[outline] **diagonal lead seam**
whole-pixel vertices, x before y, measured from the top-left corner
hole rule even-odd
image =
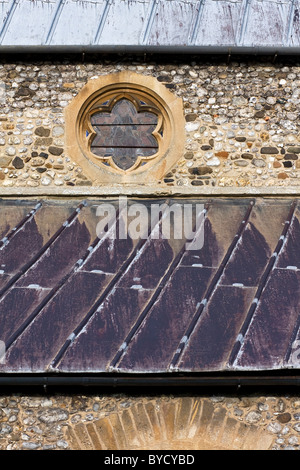
[[[259,282],[256,292],[255,297],[250,307],[245,320],[237,336],[236,341],[233,347],[230,355],[228,361],[228,367],[232,367],[236,360],[240,351],[246,334],[250,326],[251,322],[256,310],[260,298],[269,278],[277,260],[280,252],[288,235],[288,231],[291,225],[295,215],[295,211],[297,206],[297,202],[298,201],[294,200],[290,208],[289,212],[288,217],[285,222],[281,235],[277,243],[275,250],[271,256],[265,270],[262,275]]]
[[[288,364],[291,358],[291,357],[293,350],[294,343],[296,340],[300,327],[300,315],[299,315],[292,333],[290,341],[285,355],[284,362],[286,364]]]
[[[108,367],[109,370],[111,371],[115,370],[118,363],[126,352],[128,348],[131,341],[140,328],[142,324],[146,318],[149,312],[157,301],[163,293],[166,286],[172,275],[181,262],[186,253],[185,246],[185,242],[182,248],[172,261],[169,267],[158,286],[140,315],[139,315],[138,319],[124,340],[118,351]],[[209,206],[207,203],[205,208],[200,214],[201,220],[201,224],[195,235],[194,240],[198,235],[201,230],[202,231],[206,213],[207,213]]]
[[[0,44],[2,44],[4,38],[14,14],[17,7],[20,1],[21,0],[13,0],[12,3],[12,4],[7,14],[7,16],[0,31]]]
[[[124,262],[117,273],[113,277],[102,293],[99,298],[96,302],[77,326],[69,336],[56,355],[53,359],[50,364],[50,369],[55,369],[63,357],[69,347],[84,328],[89,321],[98,310],[101,305],[112,291],[124,272],[126,272],[136,257],[148,240],[153,230],[155,230],[150,222],[147,229],[147,237],[141,237],[135,248],[130,255]],[[162,216],[161,212],[155,225],[156,226],[160,221]],[[169,199],[165,201],[164,205],[166,208],[169,204]],[[163,209],[162,213],[165,211]]]
[[[94,39],[94,44],[98,44],[99,41],[103,30],[105,25],[106,19],[108,15],[110,7],[111,7],[112,0],[106,0],[106,2],[103,10],[101,16],[99,23]]]
[[[292,0],[290,3],[290,5],[287,23],[286,27],[286,31],[284,32],[283,43],[286,46],[290,46],[291,42],[292,33],[293,27],[293,20],[296,7],[296,0]],[[282,18],[283,23],[284,22],[284,18]],[[280,4],[279,7],[281,6]]]
[[[245,36],[248,23],[251,5],[252,0],[244,0],[244,4],[242,8],[242,17],[240,23],[240,28],[238,32],[237,39],[237,44],[239,45],[243,45],[244,43]]]
[[[58,0],[58,4],[51,23],[45,42],[46,45],[51,43],[54,33],[56,28],[66,0]]]
[[[20,278],[22,276],[32,267],[47,250],[58,238],[65,229],[67,227],[73,222],[80,212],[86,205],[85,201],[81,203],[76,209],[70,216],[61,226],[57,231],[33,257],[21,268],[19,272],[14,275],[9,281],[0,291],[0,299]]]
[[[92,244],[88,247],[85,253],[74,265],[70,270],[59,282],[55,287],[50,290],[50,291],[38,306],[31,314],[21,326],[13,333],[6,342],[6,352],[18,338],[39,314],[47,304],[63,287],[70,278],[75,273],[82,268],[92,254],[110,235],[111,231],[114,231],[113,225],[106,233],[102,238],[96,237]],[[119,215],[116,214],[119,219],[124,211],[121,211]]]
[[[8,244],[15,235],[23,228],[26,223],[34,217],[36,213],[42,206],[42,202],[41,201],[36,204],[36,205],[16,226],[3,238],[0,241],[0,252],[5,246],[9,245]]]
[[[251,201],[247,209],[243,219],[236,234],[233,239],[228,249],[215,274],[206,291],[206,292],[195,313],[179,344],[167,369],[171,371],[177,369],[177,365],[186,346],[190,337],[195,329],[199,319],[202,313],[210,299],[214,291],[215,290],[227,264],[231,257],[246,227],[252,211],[255,201]]]
[[[145,24],[141,34],[141,44],[147,44],[151,31],[151,29],[153,24],[159,1],[160,0],[151,0],[151,4],[148,10],[147,15],[145,20]]]
[[[206,0],[199,0],[196,8],[197,12],[196,16],[195,21],[192,28],[191,27],[191,31],[189,35],[189,39],[188,41],[189,45],[195,45],[195,44],[200,26],[200,24],[202,16],[204,5],[204,1]]]

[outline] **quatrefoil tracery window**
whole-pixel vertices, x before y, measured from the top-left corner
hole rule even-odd
[[[95,186],[106,184],[145,184],[160,181],[165,175],[183,155],[185,142],[185,123],[182,100],[172,93],[161,83],[153,77],[136,74],[129,71],[124,71],[113,74],[106,75],[90,80],[65,109],[66,135],[66,154],[81,166],[85,175],[89,177]]]
[[[163,120],[160,111],[156,106],[149,102],[147,103],[136,95],[125,93],[120,93],[100,105],[97,103],[92,107],[86,117],[87,123],[87,129],[86,134],[88,141],[88,145],[92,153],[99,158],[101,162],[115,169],[124,171],[133,170],[156,157],[163,134]]]

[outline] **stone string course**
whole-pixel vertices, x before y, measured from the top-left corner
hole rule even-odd
[[[201,187],[223,188],[254,187],[286,187],[299,185],[300,167],[300,130],[299,115],[300,93],[300,64],[293,60],[275,64],[265,59],[234,59],[228,62],[224,59],[180,62],[174,60],[166,63],[134,58],[130,59],[90,59],[80,63],[70,58],[60,60],[10,63],[4,60],[0,61],[0,187],[29,188],[75,188],[91,186],[91,181],[84,175],[84,171],[65,153],[64,142],[65,131],[64,118],[64,108],[87,82],[94,77],[123,70],[128,70],[155,77],[174,93],[183,99],[186,122],[186,136],[185,153],[174,168],[159,183],[162,187],[189,188]]]
[[[300,401],[298,396],[291,395],[279,396],[264,395],[212,396],[168,395],[142,396],[124,394],[104,395],[61,394],[29,395],[22,393],[14,393],[0,397],[0,450],[107,450],[127,449],[146,450],[162,449],[193,450],[202,449],[225,450],[300,450]]]

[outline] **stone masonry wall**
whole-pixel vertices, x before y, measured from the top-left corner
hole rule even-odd
[[[81,168],[70,157],[65,155],[64,142],[65,130],[64,109],[86,82],[94,77],[123,70],[128,70],[155,77],[174,93],[183,99],[186,122],[185,153],[175,167],[158,183],[159,187],[194,193],[209,191],[234,191],[238,188],[253,188],[258,191],[298,188],[300,179],[300,125],[299,120],[300,86],[300,63],[293,59],[276,62],[263,58],[205,59],[174,59],[166,57],[159,60],[152,58],[119,58],[75,58],[18,60],[14,58],[0,60],[0,191],[11,189],[15,192],[41,191],[45,193],[53,188],[57,191],[86,189],[91,193],[95,190]]]
[[[145,396],[120,393],[115,395],[93,393],[89,395],[78,394],[41,394],[14,393],[0,397],[0,450],[174,450],[298,450],[300,446],[300,401],[297,395],[247,395],[225,396],[215,395],[208,397],[200,395],[161,394]]]

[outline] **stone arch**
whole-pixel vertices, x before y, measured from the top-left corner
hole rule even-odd
[[[115,412],[92,422],[78,424],[68,428],[66,439],[71,449],[102,450],[264,450],[271,449],[275,437],[258,425],[245,423],[231,416],[226,408],[210,399],[194,397],[168,398],[164,399],[156,399],[138,402],[127,408],[117,413]]]

